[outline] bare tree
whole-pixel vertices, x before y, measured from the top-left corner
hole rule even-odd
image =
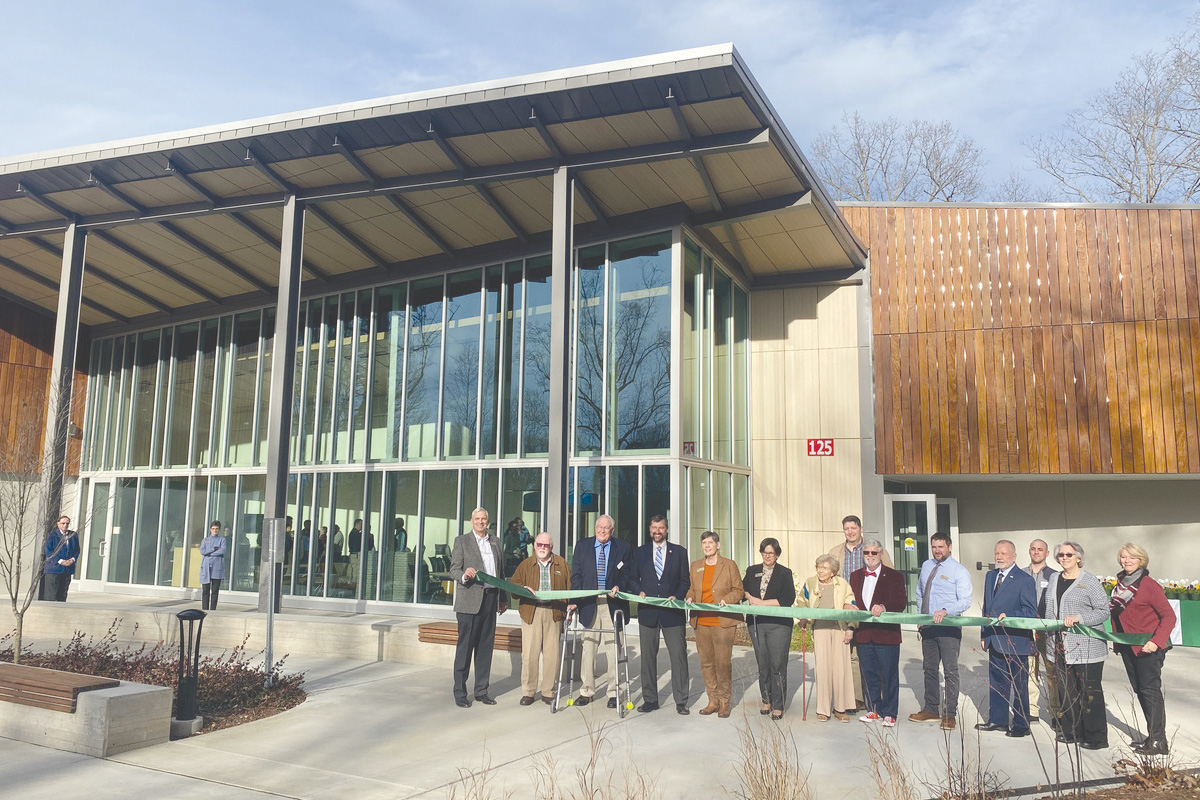
[[[1176,51],[1163,54],[1151,53],[1140,56],[1122,73],[1113,87],[1092,98],[1084,108],[1070,112],[1061,131],[1035,140],[1029,148],[1037,166],[1051,176],[1072,199],[1087,202],[1159,203],[1192,201],[1200,191],[1200,119],[1193,87],[1200,86],[1194,72],[1189,73],[1187,40],[1177,40]]]
[[[879,121],[869,121],[856,112],[842,116],[841,123],[820,134],[813,143],[810,154],[819,177],[838,199],[868,201],[962,201],[976,199],[984,190],[982,170],[986,162],[979,147],[971,137],[961,134],[948,121],[937,122],[915,119],[903,123],[894,117]]]
[[[47,477],[52,471],[52,456],[43,452],[44,419],[37,409],[25,403],[17,416],[9,438],[0,441],[0,578],[14,618],[14,662],[19,663],[22,649],[24,616],[40,592],[48,532],[59,515],[59,509],[51,506],[58,493],[52,492]],[[59,412],[66,418],[70,404],[62,403]],[[82,530],[84,522],[76,520],[76,530]],[[57,553],[50,553],[49,558],[57,558]]]
[[[991,201],[1006,203],[1045,203],[1062,202],[1066,199],[1062,194],[1049,187],[1031,183],[1020,170],[1014,168],[1003,181],[992,188],[989,192]]]

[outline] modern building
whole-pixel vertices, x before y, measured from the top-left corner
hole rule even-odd
[[[10,480],[30,435],[45,442],[47,487],[79,521],[85,551],[78,578],[98,590],[177,593],[197,587],[198,541],[214,518],[230,536],[230,589],[250,603],[260,585],[264,518],[287,517],[284,603],[384,610],[449,604],[448,547],[478,505],[491,511],[510,572],[536,530],[550,530],[563,553],[605,512],[616,518],[618,536],[642,542],[650,515],[667,512],[672,538],[696,549],[701,531],[721,532],[724,552],[746,565],[768,534],[784,541],[785,561],[802,572],[841,536],[841,517],[859,513],[911,568],[937,525],[960,532],[960,558],[984,566],[995,538],[1079,538],[1104,550],[1136,536],[1164,554],[1200,520],[1196,401],[1200,359],[1191,208],[834,206],[734,48],[724,45],[0,161],[0,371]]]

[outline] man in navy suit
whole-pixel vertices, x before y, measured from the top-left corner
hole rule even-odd
[[[596,519],[594,537],[586,538],[577,543],[572,558],[571,588],[582,590],[604,590],[615,594],[623,584],[628,586],[632,551],[629,543],[613,538],[615,523],[612,517],[603,514]],[[601,627],[611,623],[615,629],[617,616],[621,615],[623,625],[629,618],[629,604],[607,595],[580,599],[567,607],[578,612],[580,624],[585,628]],[[595,691],[595,659],[602,637],[599,631],[584,632],[581,670],[581,693],[574,705],[584,706],[591,702]],[[617,663],[610,657],[606,677],[609,708],[617,708]],[[609,622],[604,622],[604,616],[609,617]]]
[[[683,716],[689,713],[687,705],[690,683],[685,627],[686,615],[684,611],[648,605],[639,605],[639,642],[641,655],[642,703],[637,709],[640,713],[658,710],[658,656],[661,632],[670,659],[672,686],[677,712]],[[630,591],[639,593],[641,597],[676,599],[686,596],[690,583],[688,551],[680,545],[667,542],[667,521],[664,515],[651,516],[649,527],[651,541],[638,548],[634,554]]]
[[[987,731],[1005,730],[1008,737],[1029,736],[1028,656],[1035,652],[1033,632],[1002,627],[984,627],[981,632],[983,648],[989,652],[989,722],[976,724],[977,729]],[[1015,544],[1007,539],[996,543],[994,554],[995,568],[988,572],[984,582],[983,615],[1003,619],[1007,616],[1034,618],[1037,614],[1036,586],[1033,577],[1015,566],[1016,554]]]

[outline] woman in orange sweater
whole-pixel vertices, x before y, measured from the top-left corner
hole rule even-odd
[[[708,716],[715,712],[723,719],[731,714],[732,650],[737,625],[743,620],[743,615],[726,612],[700,611],[691,613],[691,623],[696,632],[697,648],[709,704],[698,713]],[[689,603],[714,603],[722,606],[739,602],[743,594],[743,584],[735,561],[719,556],[720,536],[712,530],[701,534],[701,547],[705,558],[692,562],[690,569],[690,587],[685,600]]]

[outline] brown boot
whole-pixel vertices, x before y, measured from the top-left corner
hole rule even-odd
[[[731,714],[730,702],[727,700],[723,700],[719,703],[718,718],[728,718]]]
[[[706,707],[699,711],[699,714],[704,715],[710,715],[717,712],[721,706],[714,700],[710,699]]]

